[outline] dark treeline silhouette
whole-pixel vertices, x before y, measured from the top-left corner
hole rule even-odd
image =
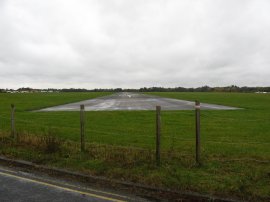
[[[182,87],[168,88],[160,87],[140,88],[139,91],[142,92],[270,92],[270,87],[251,87],[243,86],[245,87],[240,87],[233,85],[229,86],[223,87],[213,87],[205,86],[194,88],[186,88]]]
[[[124,92],[122,91],[129,92],[270,92],[270,87],[251,87],[243,86],[245,87],[240,87],[233,85],[229,86],[223,87],[213,87],[205,86],[194,88],[177,87],[173,88],[157,87],[145,87],[138,89],[133,89],[111,88],[99,88],[94,89],[76,88],[72,88],[56,89],[52,88],[44,89],[35,89],[28,87],[23,87],[16,90],[12,89],[0,89],[0,93],[13,92]]]

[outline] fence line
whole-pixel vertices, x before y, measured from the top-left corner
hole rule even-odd
[[[63,126],[51,126],[39,124],[37,126],[37,123],[32,121],[22,120],[16,118],[16,123],[26,123],[31,124],[35,128],[42,128],[43,130],[48,129],[48,130],[53,129],[63,129],[61,128],[72,130],[78,132],[81,130],[78,128]],[[221,144],[232,144],[230,145],[244,144],[261,145],[261,144],[265,145],[269,145],[270,143],[270,142],[253,142],[249,141],[233,142],[225,141],[213,140],[209,140],[202,138],[202,142],[216,143]],[[122,136],[128,134],[128,131],[126,132],[114,129],[113,130],[117,132],[107,132],[105,131],[92,129],[86,128],[86,132],[97,133],[102,134],[102,136],[108,136],[113,135]],[[175,140],[191,142],[194,141],[194,138],[181,138],[170,135],[164,135],[164,133],[161,137],[162,139],[165,138],[169,138]],[[144,135],[138,134],[134,134],[134,137],[140,137],[152,139],[155,136]],[[1,116],[1,117],[6,119],[7,120],[8,120],[7,124],[10,124],[10,118],[8,118]],[[28,130],[23,128],[21,129],[20,125],[17,124],[17,125],[19,129],[18,131],[23,130]],[[3,123],[0,119],[0,127],[2,128]]]
[[[21,129],[20,125],[17,124],[20,123],[27,123],[32,125],[32,127],[37,128],[42,128],[43,130],[48,129],[63,129],[61,128],[72,130],[78,132],[81,130],[78,128],[71,127],[65,126],[52,126],[41,124],[39,124],[33,121],[24,120],[16,118],[16,122],[18,127],[20,130],[19,131],[24,129],[25,128]],[[202,142],[206,142],[222,144],[230,144],[234,145],[239,144],[247,144],[258,145],[262,144],[265,145],[269,145],[270,143],[270,142],[253,142],[249,141],[233,142],[225,141],[213,140],[209,140],[202,138]],[[102,136],[106,136],[113,135],[122,136],[129,133],[127,132],[129,131],[125,132],[120,130],[114,129],[113,130],[117,132],[107,132],[105,131],[92,129],[86,128],[86,132],[92,132],[102,134]],[[190,139],[186,138],[181,138],[170,135],[166,135],[162,134],[161,138],[169,138],[175,140],[191,142],[194,141],[194,138]],[[144,135],[138,134],[134,134],[135,137],[140,137],[152,139],[155,136]],[[0,117],[6,119],[7,123],[5,124],[10,124],[10,122],[11,118],[4,117],[0,115]],[[3,121],[0,120],[0,128],[3,124],[4,126]],[[137,131],[140,132],[142,131]]]
[[[241,145],[245,144],[252,145],[269,145],[269,142],[254,142],[248,141],[234,142],[214,140],[200,139],[200,116],[202,119],[209,118],[213,119],[217,118],[222,121],[226,120],[229,121],[237,120],[230,117],[223,117],[219,116],[214,113],[206,113],[200,114],[199,108],[195,109],[196,115],[195,122],[193,118],[194,115],[192,111],[185,112],[173,111],[161,111],[157,106],[156,117],[156,137],[154,134],[155,121],[150,119],[146,121],[140,118],[135,120],[143,122],[140,124],[147,123],[148,129],[140,128],[136,128],[136,130],[130,128],[123,130],[112,128],[112,125],[98,123],[95,127],[105,126],[109,128],[102,130],[97,130],[90,128],[85,128],[85,118],[88,114],[84,114],[84,110],[81,107],[80,122],[78,120],[78,128],[65,126],[50,126],[48,122],[46,122],[46,117],[42,117],[39,122],[32,120],[26,120],[22,118],[14,118],[15,107],[13,105],[12,110],[11,117],[0,115],[0,129],[4,128],[2,120],[5,120],[12,126],[11,129],[12,136],[15,140],[19,131],[24,130],[32,131],[35,129],[60,129],[58,130],[64,129],[71,130],[81,135],[81,151],[85,151],[85,137],[88,137],[88,140],[92,138],[96,140],[101,136],[117,136],[128,137],[129,133],[133,132],[133,139],[143,137],[142,141],[147,138],[153,140],[153,142],[148,144],[143,144],[139,142],[134,142],[126,143],[130,149],[132,144],[148,147],[152,147],[156,146],[156,162],[159,167],[161,155],[170,152],[171,152],[169,147],[165,152],[161,150],[161,145],[164,144],[162,141],[166,142],[170,141],[193,142],[196,147],[196,152],[195,154],[197,163],[200,163],[200,142],[207,143],[213,143],[233,145]],[[196,129],[196,137],[193,130],[191,138],[179,138],[179,132],[171,132],[168,128],[172,125],[177,125],[177,130],[187,127],[191,130]],[[170,118],[168,115],[176,113],[180,116],[184,115],[188,115],[192,121],[184,124]],[[167,119],[163,119],[159,118],[165,114]],[[102,135],[97,136],[92,135],[97,133]],[[114,132],[103,131],[108,129]],[[150,135],[144,135],[144,134],[154,133]],[[16,125],[17,130],[14,129]],[[88,141],[87,144],[92,143]],[[143,151],[148,150],[144,148]]]

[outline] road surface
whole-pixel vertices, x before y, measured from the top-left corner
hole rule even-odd
[[[122,194],[105,191],[82,186],[77,183],[75,184],[70,182],[53,179],[47,176],[42,176],[30,173],[23,172],[13,169],[1,166],[0,167],[0,201],[13,202],[25,202],[23,201],[32,202],[49,202],[55,202],[53,201],[62,202],[90,202],[88,201],[95,202],[126,201],[148,201],[144,199],[136,196],[129,196]]]
[[[74,103],[51,107],[39,110],[40,111],[80,111],[80,105],[83,104],[85,105],[85,111],[102,111],[125,110],[155,110],[156,106],[161,106],[162,110],[190,110],[194,109],[194,102],[187,101],[161,97],[148,95],[144,94],[124,92],[120,93],[116,93],[112,95],[97,98]],[[202,103],[201,106],[202,109],[219,110],[234,110],[239,108],[218,105]]]

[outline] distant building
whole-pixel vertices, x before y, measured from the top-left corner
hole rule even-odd
[[[270,92],[261,92],[259,91],[254,93],[265,94]]]

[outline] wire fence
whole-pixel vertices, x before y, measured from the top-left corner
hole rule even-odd
[[[146,134],[150,132],[155,133],[155,123],[151,123],[151,129],[147,129],[143,128],[144,123],[141,121],[142,128],[120,129],[110,125],[110,131],[104,130],[102,128],[109,125],[101,124],[98,125],[99,129],[87,128],[86,131],[91,139],[91,135],[98,138],[103,136],[116,137],[124,137],[128,136],[132,141],[132,137],[139,138],[143,138],[142,142],[146,139],[150,139],[154,140],[156,135],[152,134]],[[166,123],[162,124],[162,138],[169,140],[188,141],[194,141],[194,129],[195,131],[194,123],[180,123],[176,121],[164,120],[162,120]],[[26,131],[30,134],[31,133],[38,133],[42,134],[49,130],[55,130],[54,132],[64,131],[65,130],[72,131],[72,133],[77,133],[77,137],[79,137],[80,130],[79,123],[77,127],[71,126],[58,126],[57,124],[51,125],[46,124],[48,123],[32,120],[28,120],[15,117],[16,129],[17,132]],[[211,136],[211,140],[207,139],[203,139],[204,142],[226,144],[242,144],[261,145],[263,144],[270,145],[270,142],[256,141],[248,141],[242,140],[238,142],[234,141],[223,140],[219,140],[223,138],[219,138],[213,139]],[[11,128],[11,118],[6,115],[0,115],[0,131],[10,132]],[[214,119],[220,119],[229,121],[233,119],[227,117],[220,118],[220,116],[213,115],[209,116],[209,115],[202,114],[201,117],[205,116]],[[181,129],[188,128],[191,135],[188,138],[178,137],[182,135]],[[166,129],[177,125],[179,131],[175,132],[176,131],[172,132]],[[163,112],[164,113],[170,114],[171,112]],[[264,119],[263,121],[268,121],[270,120]],[[171,113],[179,113],[177,112],[173,112]],[[149,146],[148,144],[145,146]]]
[[[130,149],[147,152],[151,151],[154,157],[156,146],[156,128],[155,113],[149,114],[152,116],[147,118],[143,117],[136,117],[136,119],[132,119],[131,123],[125,121],[126,125],[116,120],[108,121],[111,120],[97,122],[93,116],[89,117],[91,112],[85,113],[86,118],[85,123],[85,140],[87,145],[105,145],[110,149],[114,148],[126,149]],[[162,111],[161,114],[161,155],[168,155],[181,157],[186,156],[190,157],[195,156],[196,139],[195,130],[196,129],[194,111]],[[36,112],[33,118],[21,113],[15,113],[14,121],[15,123],[14,129],[16,134],[21,135],[27,135],[42,136],[51,133],[62,140],[74,142],[78,147],[80,142],[81,134],[79,115],[78,115],[74,124],[75,118],[71,120],[65,120],[61,115],[59,122],[53,122],[47,119],[54,115],[41,117]],[[202,136],[201,141],[203,145],[203,152],[208,152],[207,146],[212,147],[213,145],[222,156],[221,147],[227,147],[232,149],[241,147],[247,151],[252,147],[270,146],[270,142],[264,141],[255,141],[251,138],[242,139],[237,141],[218,136],[214,137],[208,137]],[[237,120],[235,118],[223,116],[215,113],[201,113],[200,117],[202,121],[211,120],[214,122],[222,122],[223,126]],[[6,136],[10,136],[12,130],[12,121],[11,114],[0,114],[0,132]],[[270,121],[267,119],[261,119],[264,121]],[[57,120],[57,116],[52,118]],[[246,160],[251,158],[242,158]],[[226,132],[226,127],[223,131]],[[254,121],[251,119],[248,121]]]

